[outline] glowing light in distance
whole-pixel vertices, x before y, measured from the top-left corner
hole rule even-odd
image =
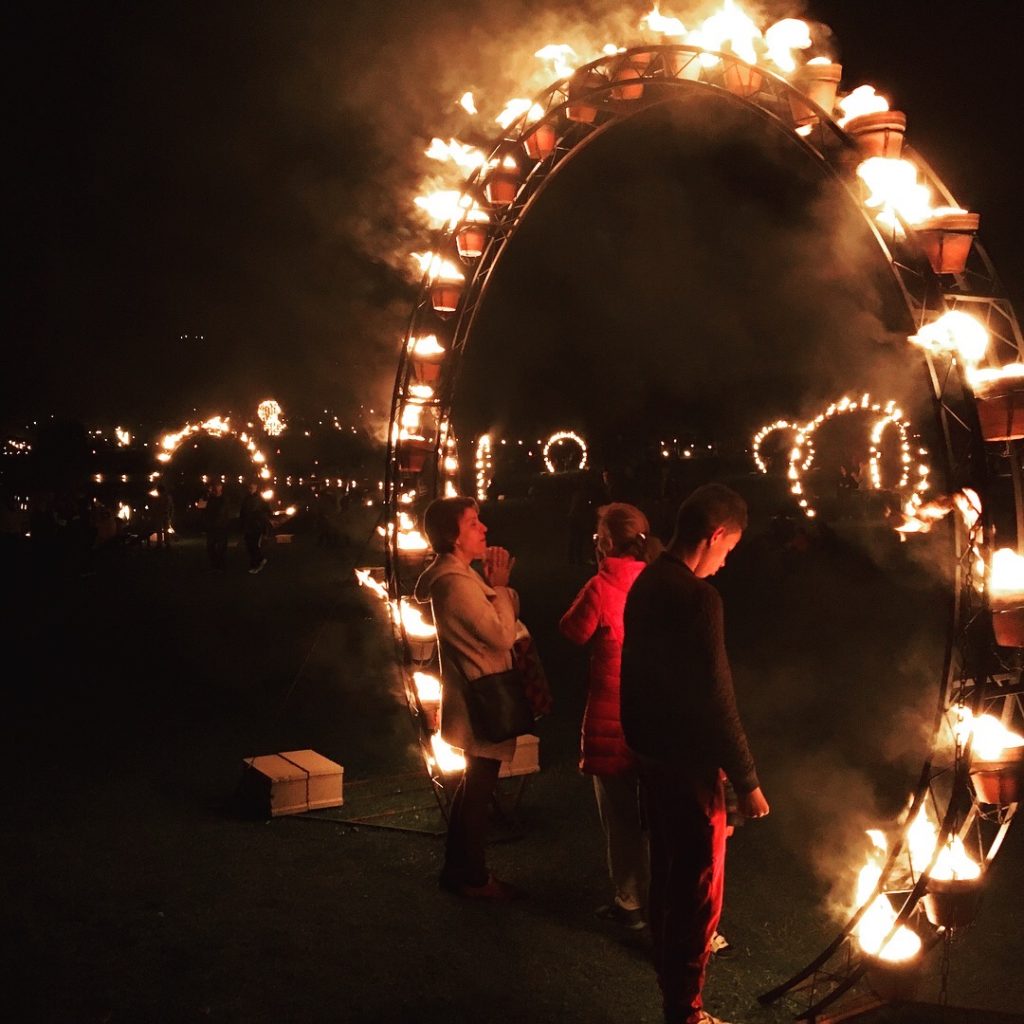
[[[588,456],[587,446],[583,438],[573,431],[558,431],[550,436],[543,447],[543,459],[548,472],[552,473],[556,472],[554,464],[550,457],[550,452],[554,445],[569,441],[573,442],[579,446],[580,450],[579,462],[576,468],[580,470],[586,468]]]

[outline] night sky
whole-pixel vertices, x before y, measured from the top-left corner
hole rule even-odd
[[[12,424],[45,413],[149,421],[249,406],[272,393],[287,409],[333,408],[343,413],[386,401],[413,292],[404,256],[428,237],[408,213],[431,136],[459,130],[452,101],[470,87],[496,111],[507,98],[544,84],[528,54],[615,9],[634,24],[647,4],[436,0],[350,3],[23,4],[8,29],[12,60],[13,280],[2,420]],[[551,215],[530,226],[504,266],[505,292],[482,317],[476,362],[468,361],[462,405],[468,426],[539,427],[563,413],[589,426],[606,409],[616,423],[671,407],[678,420],[714,424],[725,373],[716,375],[703,402],[685,388],[697,368],[724,366],[745,396],[760,394],[750,418],[830,387],[836,335],[879,336],[866,320],[879,312],[866,265],[842,280],[815,281],[810,312],[794,313],[791,263],[794,234],[807,242],[827,200],[796,165],[788,181],[766,142],[736,141],[748,178],[700,152],[701,111],[633,126],[607,145],[602,160],[581,160]],[[1024,17],[1009,3],[831,2],[764,5],[771,18],[803,13],[832,27],[846,87],[870,81],[908,115],[908,136],[965,206],[982,214],[982,238],[1014,299],[1024,300],[1024,261],[1014,231],[1021,226],[1019,101],[1009,81]],[[746,242],[726,227],[744,194],[759,226]],[[860,244],[846,233],[825,245],[837,274]],[[703,183],[713,198],[699,207],[672,193],[670,182]],[[537,397],[532,419],[514,421],[522,389]],[[665,3],[662,11],[688,20],[687,4]],[[630,385],[607,391],[609,366]],[[679,322],[696,308],[698,326],[683,332]],[[748,339],[768,333],[773,347],[752,348]],[[801,212],[801,196],[814,194],[821,203]],[[586,366],[577,342],[592,339]],[[627,362],[620,344],[632,324]],[[774,214],[790,209],[790,230]]]

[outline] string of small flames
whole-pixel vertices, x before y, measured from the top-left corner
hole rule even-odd
[[[797,497],[799,506],[811,519],[817,514],[804,489],[802,476],[812,465],[815,457],[814,436],[820,426],[837,415],[865,412],[878,414],[870,434],[869,463],[872,487],[881,490],[881,440],[884,430],[891,425],[898,431],[900,442],[900,476],[896,484],[896,490],[904,490],[909,484],[913,459],[910,433],[910,423],[904,420],[902,412],[892,400],[883,405],[872,400],[870,395],[865,393],[859,401],[846,396],[833,403],[802,427],[781,418],[762,427],[752,438],[753,458],[760,472],[767,473],[769,468],[761,456],[761,447],[768,436],[779,430],[790,430],[795,433],[794,444],[790,451],[787,473],[792,494]],[[929,466],[923,462],[918,464],[914,486],[915,497],[928,489]],[[918,456],[928,455],[926,449],[918,448]]]
[[[271,480],[273,474],[264,454],[247,432],[238,432],[231,426],[230,419],[217,415],[197,424],[189,422],[177,431],[166,433],[160,440],[161,451],[157,454],[157,461],[163,464],[169,463],[178,449],[185,440],[201,432],[216,438],[227,436],[236,437],[245,448],[253,465],[258,468],[258,476],[265,481]],[[275,493],[271,487],[262,492],[262,496],[267,500],[273,499]]]

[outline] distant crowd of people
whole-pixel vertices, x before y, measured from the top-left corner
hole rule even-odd
[[[571,642],[591,646],[588,697],[582,726],[581,769],[591,775],[606,847],[612,899],[597,909],[599,916],[627,929],[651,928],[655,969],[667,1024],[722,1024],[703,1008],[702,992],[708,957],[728,944],[717,931],[723,902],[728,783],[740,817],[761,818],[769,813],[736,704],[724,638],[722,599],[708,581],[725,563],[747,525],[747,505],[737,493],[718,483],[697,488],[679,507],[672,539],[663,551],[641,510],[617,501],[600,507],[594,544],[598,568],[561,619],[561,631]],[[433,501],[424,514],[424,529],[436,555],[416,584],[416,599],[431,604],[441,648],[442,690],[441,737],[464,752],[467,766],[450,805],[446,847],[439,880],[441,887],[465,899],[505,902],[525,896],[519,886],[494,876],[486,864],[485,844],[488,813],[502,763],[513,758],[515,736],[497,740],[480,706],[508,685],[520,633],[518,593],[509,585],[516,560],[504,548],[487,546],[487,529],[472,498],[454,497]]]

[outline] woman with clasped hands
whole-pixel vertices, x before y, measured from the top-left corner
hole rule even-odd
[[[417,582],[414,596],[421,602],[430,601],[441,647],[442,675],[441,737],[464,752],[467,766],[450,806],[444,865],[439,880],[441,887],[468,898],[507,900],[522,896],[521,890],[490,875],[485,860],[485,838],[490,806],[502,761],[511,761],[515,748],[515,738],[494,744],[474,736],[462,690],[462,679],[475,679],[510,669],[519,608],[518,594],[508,586],[514,560],[505,549],[486,545],[487,527],[480,521],[477,503],[466,496],[437,499],[427,507],[422,526],[437,556]],[[482,576],[472,569],[473,561],[481,562]]]

